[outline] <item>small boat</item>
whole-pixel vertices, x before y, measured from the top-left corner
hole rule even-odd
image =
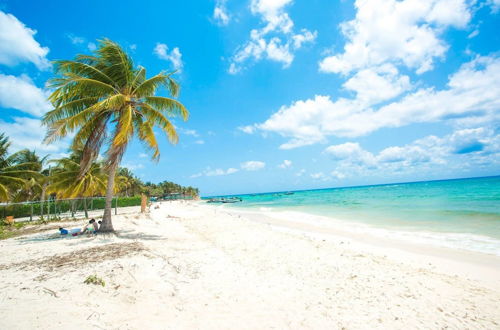
[[[207,203],[231,203],[242,202],[242,198],[238,197],[230,197],[226,198],[212,198],[207,201]]]
[[[293,192],[286,192],[285,195],[292,195],[295,193]]]

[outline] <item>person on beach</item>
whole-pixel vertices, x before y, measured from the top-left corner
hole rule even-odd
[[[87,233],[86,234],[88,235],[95,234],[97,230],[97,228],[96,230],[97,224],[95,224],[95,219],[91,219],[89,222],[83,229],[79,234],[79,235]]]
[[[92,219],[88,222],[92,224],[94,228],[94,232],[97,232],[99,228],[98,224],[97,223],[93,217]]]
[[[69,229],[69,230],[65,228],[61,227],[59,229],[60,234],[63,235],[69,235],[76,236],[80,233],[81,229],[79,228]]]

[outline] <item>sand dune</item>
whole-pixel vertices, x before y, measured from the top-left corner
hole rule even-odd
[[[43,240],[45,232],[0,242],[0,329],[7,329],[231,329],[344,329],[458,328],[491,329],[500,328],[500,285],[494,281],[484,282],[436,265],[435,259],[411,258],[404,252],[393,253],[325,232],[317,235],[281,224],[258,221],[195,202],[166,202],[146,215],[129,213],[113,218],[119,235]],[[105,287],[83,283],[87,276],[95,274],[105,281]],[[499,271],[494,264],[490,275]],[[472,263],[462,267],[479,267]]]

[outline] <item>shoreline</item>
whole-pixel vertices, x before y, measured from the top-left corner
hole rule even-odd
[[[252,219],[200,202],[161,202],[151,208],[151,213],[128,212],[113,217],[116,235],[39,240],[47,234],[36,234],[0,241],[0,248],[3,252],[0,261],[0,329],[30,329],[37,328],[66,329],[70,328],[129,329],[332,329],[477,328],[491,329],[500,327],[500,285],[477,280],[466,274],[444,268],[445,262],[432,261],[430,266],[427,257],[410,259],[410,253],[392,248],[378,248],[336,235],[286,227],[278,223],[267,223],[268,219]],[[90,275],[105,281],[105,286],[84,283]],[[481,266],[466,264],[476,270]]]
[[[430,264],[444,272],[452,272],[458,275],[467,276],[494,288],[500,288],[500,256],[474,251],[420,243],[404,241],[400,239],[384,238],[374,234],[367,230],[360,232],[346,230],[347,221],[336,219],[336,223],[327,223],[330,218],[299,212],[292,212],[298,215],[303,215],[315,218],[313,222],[292,220],[286,218],[287,212],[275,212],[272,217],[268,212],[262,211],[220,207],[217,210],[230,214],[243,217],[255,222],[272,226],[279,230],[292,231],[318,238],[340,239],[345,241],[354,242],[364,250],[394,257],[398,261],[404,262],[410,260],[426,268]],[[335,227],[339,222],[344,224],[342,228]]]

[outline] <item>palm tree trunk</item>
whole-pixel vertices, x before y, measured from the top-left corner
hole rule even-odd
[[[41,220],[43,220],[44,212],[44,204],[46,191],[47,183],[44,183],[42,186],[42,191],[40,199],[40,212],[41,212],[40,216]]]
[[[89,216],[88,215],[87,200],[87,198],[85,197],[83,197],[84,209],[85,217],[87,220]]]
[[[114,181],[117,165],[118,164],[112,164],[109,169],[107,187],[106,191],[105,206],[102,223],[99,229],[100,232],[113,232],[114,230],[112,223],[111,216],[112,204],[114,188]]]

